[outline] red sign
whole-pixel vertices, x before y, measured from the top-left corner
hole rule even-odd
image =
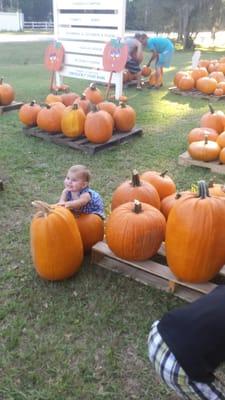
[[[128,54],[128,47],[125,43],[121,43],[119,39],[111,39],[111,41],[106,44],[103,53],[103,66],[104,70],[114,72],[120,72],[123,70],[127,60]]]
[[[53,41],[47,48],[45,52],[44,62],[45,66],[48,70],[53,72],[62,70],[64,59],[64,48],[62,44],[58,41]]]

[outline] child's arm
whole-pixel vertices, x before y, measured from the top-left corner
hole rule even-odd
[[[64,189],[61,194],[58,204],[64,205],[64,204],[66,201],[68,190],[66,189]]]
[[[71,209],[76,209],[78,210],[86,205],[91,199],[91,197],[89,193],[87,192],[85,193],[84,193],[77,199],[69,201],[66,201],[64,204],[65,207]]]

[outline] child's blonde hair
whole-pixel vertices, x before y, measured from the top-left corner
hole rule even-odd
[[[81,177],[81,179],[87,182],[89,182],[91,178],[91,174],[89,170],[86,166],[82,165],[74,165],[69,168],[68,172],[75,173]]]

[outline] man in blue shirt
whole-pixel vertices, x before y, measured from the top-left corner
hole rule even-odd
[[[158,37],[148,38],[147,34],[142,34],[138,37],[143,46],[152,53],[152,55],[147,65],[150,66],[151,62],[155,60],[155,66],[156,80],[155,87],[158,88],[162,86],[163,74],[163,67],[169,68],[171,63],[172,58],[174,51],[174,46],[170,39],[163,37]]]

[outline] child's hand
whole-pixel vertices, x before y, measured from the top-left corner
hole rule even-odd
[[[66,206],[66,202],[65,201],[61,201],[59,202],[55,205],[60,206],[66,207],[64,206]]]

